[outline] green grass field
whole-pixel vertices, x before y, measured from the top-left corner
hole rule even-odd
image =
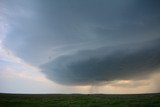
[[[114,95],[96,94],[84,94],[86,95],[80,94],[27,94],[0,94],[0,107],[160,107],[160,94],[146,94],[120,95]]]

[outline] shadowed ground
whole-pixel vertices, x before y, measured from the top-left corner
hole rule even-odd
[[[0,94],[0,107],[160,107],[160,93],[156,94],[136,94],[120,95],[116,95],[108,94],[110,95],[102,94]]]

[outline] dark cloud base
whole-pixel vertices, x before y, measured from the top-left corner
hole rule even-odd
[[[127,44],[116,46],[105,47],[93,50],[83,50],[71,55],[67,55],[61,56],[50,62],[43,65],[42,66],[43,72],[49,79],[65,85],[79,85],[96,84],[108,81],[123,79],[143,79],[157,69],[160,68],[160,39],[158,39],[153,41],[141,43],[133,44]]]

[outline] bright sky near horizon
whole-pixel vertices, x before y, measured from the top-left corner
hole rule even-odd
[[[0,0],[0,93],[103,93],[112,94],[145,93],[160,92],[160,84],[159,86],[160,76],[160,1],[156,0]]]

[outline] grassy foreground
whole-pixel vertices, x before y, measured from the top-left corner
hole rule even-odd
[[[160,107],[160,94],[144,94],[126,95],[114,95],[96,94],[90,94],[86,95],[80,94],[27,94],[0,94],[0,107]]]

